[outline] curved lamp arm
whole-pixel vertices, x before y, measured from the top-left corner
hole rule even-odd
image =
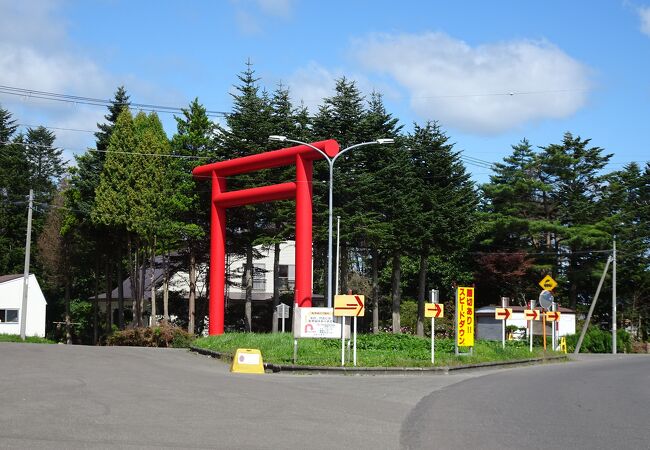
[[[289,142],[307,146],[311,148],[319,153],[327,160],[329,164],[332,164],[332,159],[324,152],[313,145],[308,143],[288,138],[286,136],[276,135],[270,135],[268,139],[271,141],[280,142]]]

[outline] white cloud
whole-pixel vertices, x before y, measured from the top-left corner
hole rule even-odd
[[[287,20],[292,16],[294,0],[230,0],[235,7],[235,14],[236,22],[240,30],[243,34],[250,35],[260,34],[263,30],[263,23],[266,21],[264,17],[275,17]]]
[[[638,12],[641,22],[641,27],[640,25],[641,32],[649,36],[650,36],[650,6],[646,7],[639,7]]]
[[[269,15],[287,18],[291,16],[293,5],[293,0],[257,0],[257,3],[260,9],[265,13]]]
[[[354,41],[353,53],[365,68],[391,77],[408,92],[413,111],[424,119],[440,120],[443,125],[474,133],[496,133],[512,129],[526,122],[543,119],[563,118],[572,115],[585,104],[589,87],[588,68],[551,44],[544,42],[521,40],[472,47],[443,33],[427,33],[419,35],[407,34],[395,35],[379,34]]]
[[[34,90],[103,98],[114,91],[116,84],[110,75],[91,59],[83,56],[67,39],[65,22],[57,15],[58,1],[17,2],[0,0],[0,85]],[[65,148],[64,158],[71,161],[73,153],[79,153],[95,141],[92,133],[61,130],[56,128],[95,130],[97,121],[103,121],[102,115],[107,112],[97,107],[38,99],[29,95],[19,96],[0,93],[0,104],[11,112],[18,123],[28,126],[48,125],[57,136],[56,145]]]
[[[47,0],[20,2],[9,0],[0,0],[0,85],[42,91],[105,99],[111,98],[118,85],[125,85],[129,93],[138,91],[138,97],[147,99],[146,103],[175,104],[186,104],[186,100],[172,89],[162,90],[134,76],[119,76],[105,71],[101,65],[68,39],[65,21],[58,16],[59,0]],[[0,92],[0,105],[11,112],[17,123],[33,126],[45,125],[52,128],[57,137],[56,145],[65,149],[64,158],[72,161],[73,154],[82,152],[95,141],[92,133],[59,129],[97,130],[96,125],[105,121],[106,108],[95,106],[39,99],[29,95],[16,96]],[[174,123],[170,116],[161,113],[163,121]]]
[[[241,32],[246,35],[254,35],[258,34],[263,30],[259,22],[252,14],[245,10],[241,9],[236,11],[236,22]]]
[[[313,61],[292,73],[284,83],[289,87],[292,100],[295,106],[304,103],[311,113],[316,113],[318,109],[323,103],[323,99],[334,95],[336,81],[344,76],[348,79],[354,81],[361,94],[367,98],[373,90],[380,93],[387,99],[395,100],[401,98],[401,94],[393,87],[386,83],[375,81],[360,73],[351,73],[342,69],[330,70]]]
[[[331,96],[335,85],[335,80],[341,75],[337,72],[333,72],[325,68],[314,62],[310,62],[306,67],[298,69],[289,78],[286,83],[289,88],[293,103],[297,105],[303,102],[306,107],[313,113],[317,111],[318,106],[322,104],[322,99]]]

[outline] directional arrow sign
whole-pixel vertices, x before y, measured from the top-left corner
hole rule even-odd
[[[524,310],[524,316],[525,320],[529,321],[532,320],[540,320],[540,311],[538,310]]]
[[[345,316],[363,316],[365,313],[365,297],[362,295],[336,295],[334,301],[334,316],[340,317]]]
[[[495,311],[495,319],[506,320],[512,315],[512,308],[496,308]]]
[[[559,321],[561,316],[561,313],[558,311],[548,311],[550,312],[546,312],[546,320],[549,321]]]
[[[545,290],[552,291],[558,284],[550,275],[546,275],[539,283],[540,286]]]
[[[439,318],[444,316],[444,305],[437,303],[425,303],[425,318]]]

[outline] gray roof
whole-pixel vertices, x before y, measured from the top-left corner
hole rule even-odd
[[[24,275],[22,274],[10,274],[8,275],[0,275],[0,283],[2,283],[14,280],[14,279],[23,278]]]

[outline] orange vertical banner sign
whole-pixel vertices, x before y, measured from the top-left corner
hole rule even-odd
[[[474,313],[475,297],[474,299],[475,289],[472,287],[458,287],[458,298],[457,331],[457,345],[460,347],[474,347],[474,332],[475,326]]]

